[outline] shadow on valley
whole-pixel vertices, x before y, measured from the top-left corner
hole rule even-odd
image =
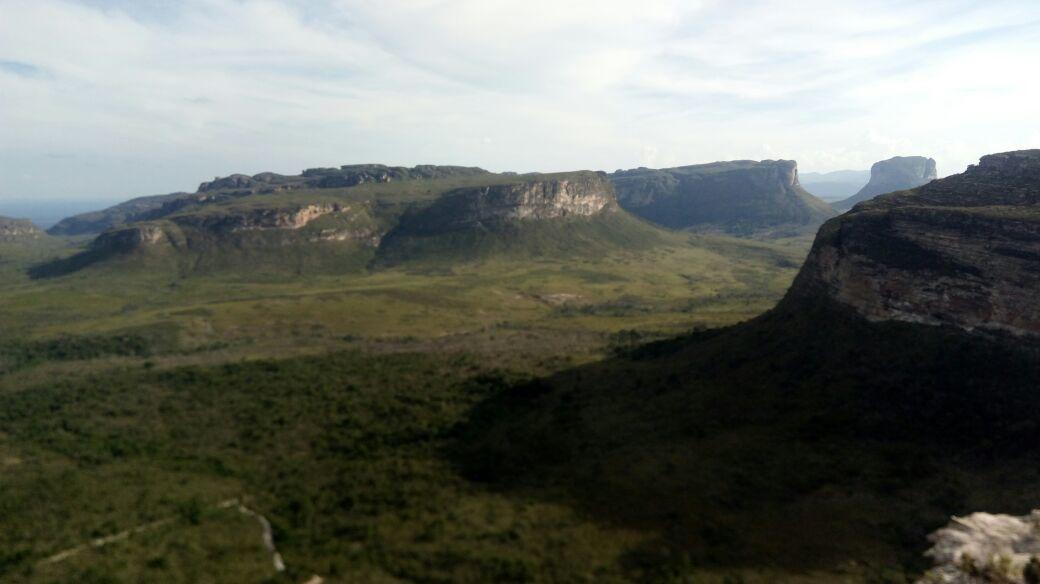
[[[1035,445],[1040,437],[1040,400],[1036,399],[1040,349],[1015,338],[982,338],[951,329],[894,323],[872,324],[832,304],[791,299],[750,323],[647,345],[611,359],[510,388],[479,404],[458,431],[458,463],[464,475],[507,491],[559,498],[610,524],[652,529],[660,534],[660,546],[628,554],[629,561],[669,573],[682,573],[682,564],[774,568],[798,571],[862,569],[882,581],[900,581],[922,570],[927,534],[955,514],[978,510],[1021,513],[1036,506],[1040,476]]]

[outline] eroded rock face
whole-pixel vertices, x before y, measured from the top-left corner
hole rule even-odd
[[[0,241],[13,241],[38,238],[42,233],[31,221],[4,217],[0,217]]]
[[[332,203],[321,203],[286,209],[274,208],[264,208],[220,214],[198,215],[188,215],[171,219],[179,224],[188,225],[211,232],[230,233],[246,231],[257,231],[279,229],[300,229],[319,217],[330,214],[348,212],[351,208]]]
[[[616,172],[610,176],[617,191],[620,205],[628,211],[670,228],[721,230],[739,235],[786,226],[807,226],[813,229],[835,214],[828,205],[805,191],[799,183],[797,165],[794,161],[735,161],[657,170],[644,168]]]
[[[1040,335],[1040,215],[1040,150],[990,155],[963,174],[935,181],[913,190],[889,194],[861,204],[843,216],[831,220],[821,228],[807,261],[790,294],[809,298],[825,296],[851,307],[872,321],[892,320],[935,325],[951,325],[974,332],[999,331],[1022,336]]]
[[[1014,584],[1034,584],[1040,580],[1040,511],[1034,511],[1030,515],[1022,517],[977,513],[961,518],[954,517],[950,524],[932,534],[929,538],[933,545],[926,555],[933,559],[936,565],[919,580],[918,584],[974,584],[991,583]]]
[[[446,194],[428,208],[405,219],[398,229],[410,235],[430,235],[505,222],[587,217],[618,209],[613,189],[608,181],[600,175],[589,172],[565,179],[548,179],[500,185],[459,189]]]
[[[915,188],[928,183],[937,178],[937,167],[934,159],[917,156],[897,157],[875,163],[872,167],[870,181],[856,194],[844,200],[834,203],[834,208],[840,210],[846,210],[861,202],[869,200],[882,194]]]
[[[170,245],[177,247],[182,243],[183,237],[179,232],[175,232],[171,226],[162,224],[140,223],[131,226],[109,230],[97,237],[91,244],[91,248],[96,251],[113,252],[129,252],[148,247],[152,247],[160,245]]]

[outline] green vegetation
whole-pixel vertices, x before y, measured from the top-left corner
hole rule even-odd
[[[619,358],[593,363],[505,391],[477,408],[461,436],[466,475],[515,493],[540,489],[548,500],[565,501],[612,525],[655,528],[663,548],[689,556],[693,566],[756,567],[796,573],[823,571],[844,579],[909,582],[922,566],[927,533],[947,523],[949,516],[983,509],[1022,513],[1033,507],[1040,478],[1035,453],[1020,447],[1040,439],[1040,409],[1035,398],[1035,381],[1040,370],[1040,349],[1017,339],[981,339],[942,329],[900,324],[872,325],[838,307],[789,303],[747,325],[697,333],[640,347]]]
[[[318,573],[329,582],[658,581],[659,574],[680,574],[688,558],[658,547],[654,530],[610,526],[542,493],[507,494],[463,478],[456,467],[457,430],[476,406],[515,384],[685,330],[730,324],[753,317],[773,305],[789,284],[806,248],[666,232],[621,215],[620,223],[565,232],[558,225],[506,235],[496,253],[442,255],[371,272],[360,264],[340,271],[296,270],[300,253],[329,257],[321,247],[289,247],[281,256],[251,257],[248,247],[222,249],[229,269],[180,270],[176,258],[128,257],[60,277],[31,280],[24,271],[43,260],[74,255],[82,243],[58,238],[2,256],[7,277],[0,284],[0,361],[0,581],[38,582],[301,582]],[[256,521],[217,504],[238,497],[269,518],[289,570],[279,577],[264,550]],[[52,555],[142,526],[153,526],[113,543],[43,564]],[[614,238],[597,253],[560,253],[562,244],[604,240]],[[699,567],[707,582],[721,582],[740,571]],[[768,581],[768,573],[742,571],[748,582]]]

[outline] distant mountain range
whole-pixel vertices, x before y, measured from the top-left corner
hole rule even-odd
[[[266,173],[252,177],[236,175],[202,184],[196,194],[181,193],[136,199],[102,211],[63,220],[50,231],[55,234],[99,233],[89,248],[78,255],[38,267],[36,276],[55,276],[103,262],[121,261],[156,269],[163,266],[183,272],[248,270],[305,271],[350,271],[369,266],[386,266],[404,262],[470,259],[491,255],[564,255],[594,253],[606,246],[637,246],[660,238],[660,229],[631,217],[618,207],[612,186],[602,173],[580,172],[545,175],[494,174],[477,168],[420,166],[412,169],[369,165],[327,169],[313,169],[292,177]]]
[[[112,259],[149,256],[154,267],[162,262],[181,271],[236,269],[251,262],[275,270],[341,270],[419,260],[480,257],[492,254],[546,254],[589,253],[601,244],[630,245],[654,240],[657,227],[759,238],[771,238],[811,234],[836,211],[802,187],[795,161],[735,161],[661,169],[642,168],[605,173],[579,172],[550,175],[494,173],[473,167],[423,165],[409,168],[372,164],[308,169],[297,175],[263,173],[251,176],[236,174],[202,183],[195,193],[174,193],[136,198],[105,209],[64,218],[47,232],[57,236],[96,236],[89,250],[39,269],[36,275],[56,275]],[[885,188],[899,189],[919,185],[928,175],[927,159],[907,158],[875,164],[873,180],[857,197]],[[844,172],[816,176],[829,180],[850,180],[856,173]]]

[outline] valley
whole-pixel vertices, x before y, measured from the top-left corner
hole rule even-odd
[[[1035,342],[1035,205],[1040,154],[1028,151],[988,156],[968,172],[865,202],[823,224],[813,242],[785,219],[739,238],[716,228],[673,230],[629,214],[602,173],[511,175],[420,167],[425,173],[462,172],[462,177],[396,175],[378,165],[321,174],[324,188],[286,178],[230,176],[128,218],[122,209],[101,233],[18,235],[1,244],[0,357],[0,513],[0,577],[10,582],[645,582],[912,582],[927,569],[927,535],[956,513],[995,508],[1022,515],[1035,504],[1036,466],[1031,454],[1008,449],[1036,438],[1034,385],[1040,359]],[[281,564],[263,538],[267,524]],[[234,499],[257,517],[223,504]]]

